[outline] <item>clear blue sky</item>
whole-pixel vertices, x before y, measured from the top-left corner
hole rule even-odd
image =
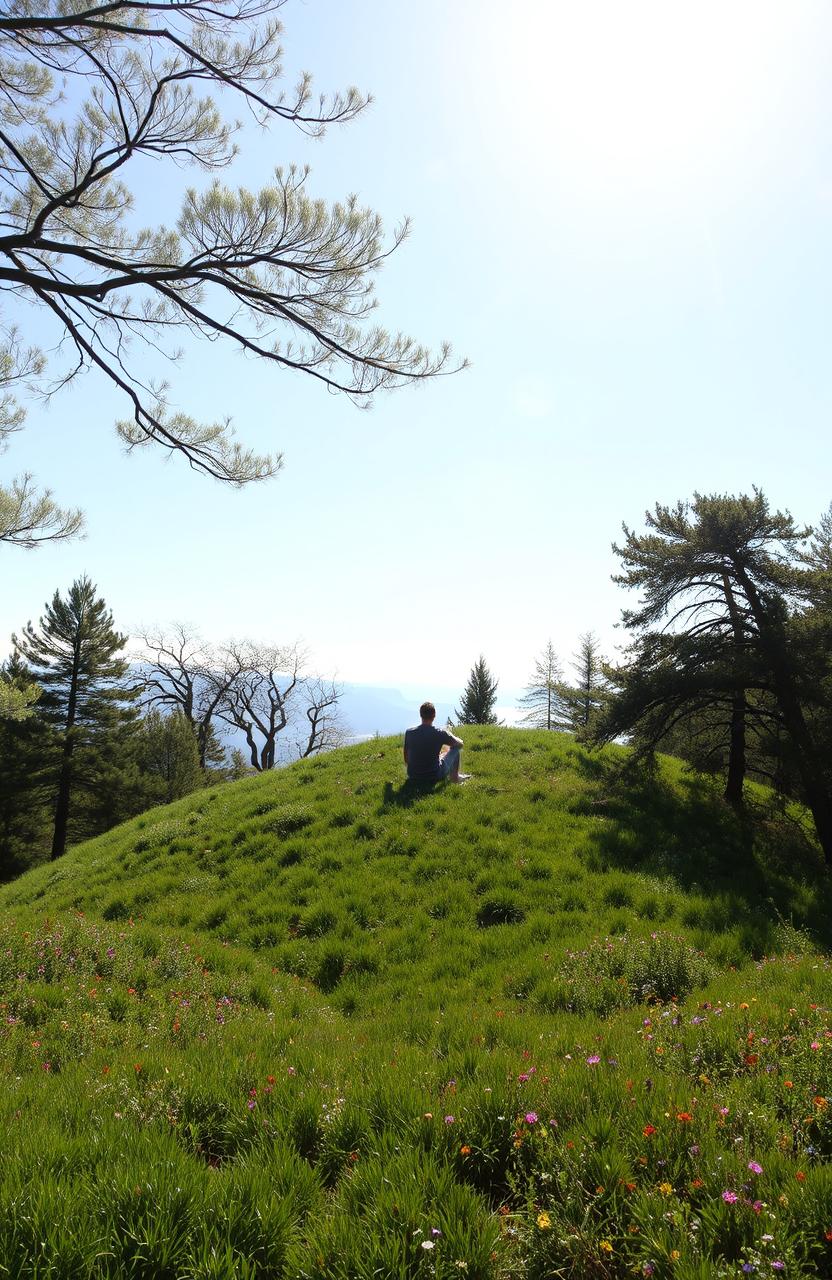
[[[313,143],[286,127],[245,133],[243,154],[225,180],[253,186],[277,163],[309,162],[311,192],[334,200],[353,190],[392,225],[410,213],[414,232],[377,281],[383,320],[432,344],[448,337],[473,366],[462,375],[384,397],[366,414],[315,385],[216,348],[192,349],[171,376],[173,400],[198,416],[232,414],[242,439],[285,452],[285,472],[265,486],[233,493],[154,452],[125,458],[110,426],[125,407],[93,374],[45,407],[32,403],[27,426],[1,461],[5,476],[27,468],[89,516],[85,541],[35,552],[1,550],[0,644],[82,571],[96,581],[123,630],[187,619],[216,641],[231,636],[309,643],[321,668],[351,680],[432,688],[460,686],[481,651],[505,688],[520,688],[548,636],[568,659],[580,632],[593,627],[611,649],[623,597],[609,580],[622,519],[639,526],[646,507],[707,491],[765,490],[772,501],[811,523],[832,499],[828,443],[832,387],[832,8],[822,3],[545,3],[541,0],[424,0],[418,7],[375,0],[290,0],[284,10],[287,75],[309,67],[321,89],[355,84],[374,93],[374,105],[354,123]],[[208,179],[159,167],[144,171],[138,213],[175,219],[180,187]]]

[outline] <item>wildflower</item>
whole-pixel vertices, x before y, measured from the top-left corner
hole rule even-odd
[[[431,1238],[435,1239],[442,1236],[442,1231],[437,1227],[432,1227],[430,1232]]]
[[[600,1242],[600,1249],[605,1252],[611,1254],[613,1251],[613,1245],[609,1240],[605,1239]]]
[[[642,1131],[644,1136],[649,1137],[657,1132],[656,1127],[651,1124],[646,1124]]]
[[[788,1080],[784,1081],[784,1087],[788,1089],[794,1088],[793,1087],[793,1083],[791,1080]]]
[[[544,1211],[538,1215],[537,1222],[539,1229],[543,1230],[547,1230],[551,1228],[551,1220],[550,1215]]]
[[[139,1063],[134,1063],[134,1070],[137,1075],[141,1073],[142,1069],[142,1065]]]
[[[462,1145],[460,1148],[460,1155],[466,1156],[471,1154],[471,1147],[467,1145]]]
[[[600,1055],[591,1055],[586,1058],[587,1065],[597,1065],[600,1061]]]
[[[677,1121],[681,1123],[690,1123],[693,1121],[693,1117],[691,1113],[684,1111],[680,1111],[676,1116]]]
[[[773,1270],[780,1271],[785,1271],[785,1264],[781,1259],[771,1261],[771,1266]]]
[[[825,1109],[828,1105],[828,1098],[821,1096],[815,1096],[813,1100],[815,1107],[819,1109]]]
[[[427,1112],[423,1114],[423,1118],[430,1120],[434,1119],[433,1118],[433,1113]]]
[[[525,1114],[525,1120],[527,1124],[532,1125],[536,1124],[538,1121],[538,1116],[536,1112],[532,1111]]]
[[[602,1185],[597,1185],[594,1192],[598,1195],[602,1195],[606,1188]]]
[[[806,1173],[798,1169],[795,1174],[796,1180],[802,1183],[806,1181]]]
[[[822,1047],[818,1041],[813,1041],[810,1046],[811,1049],[817,1051]]]
[[[751,1262],[747,1262],[742,1265],[742,1271],[747,1274],[753,1273],[757,1269]]]
[[[659,1188],[660,1193],[666,1196],[672,1194],[673,1190],[672,1184],[666,1181],[659,1184]]]
[[[247,1104],[249,1110],[255,1109],[256,1105],[256,1099],[250,1098]]]
[[[703,1180],[700,1178],[694,1178],[690,1184],[692,1189],[700,1189],[704,1184]]]
[[[827,1229],[824,1234],[827,1241],[832,1241],[832,1229]]]
[[[744,1060],[745,1064],[749,1066],[753,1066],[757,1065],[759,1058],[757,1054],[752,1053],[748,1053],[744,1055]]]
[[[757,1161],[752,1160],[748,1162],[747,1167],[752,1173],[759,1175],[763,1173],[763,1168]]]
[[[726,1190],[722,1192],[722,1198],[725,1203],[730,1204],[736,1203],[739,1197],[738,1197],[737,1193],[731,1190]]]
[[[670,1257],[672,1261],[676,1261],[681,1257],[679,1249],[675,1249],[670,1252]]]
[[[642,1274],[648,1277],[653,1275],[655,1269],[653,1264],[649,1262],[645,1262],[642,1267]]]
[[[421,1243],[421,1248],[427,1251],[431,1250],[435,1248],[435,1242],[431,1240],[423,1240]]]
[[[729,1108],[723,1106],[718,1109],[721,1116],[726,1117],[729,1113]]]
[[[447,1125],[451,1125],[455,1123],[455,1117],[452,1115],[444,1115],[444,1123]]]
[[[292,1076],[296,1076],[296,1070],[292,1065],[287,1068],[287,1075]]]

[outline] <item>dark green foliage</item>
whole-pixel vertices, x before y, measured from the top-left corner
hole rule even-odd
[[[12,878],[30,863],[32,850],[42,846],[48,834],[49,819],[45,804],[48,794],[45,790],[42,775],[44,753],[43,728],[31,714],[23,719],[0,717],[0,881]],[[0,669],[0,676],[12,689],[26,689],[31,683],[29,674],[19,655],[14,655]]]
[[[472,668],[466,687],[463,693],[459,711],[454,712],[455,720],[457,724],[493,725],[499,723],[493,709],[496,699],[498,681],[493,678],[482,654]]]
[[[137,764],[147,781],[149,795],[146,807],[179,799],[204,785],[206,778],[201,767],[196,737],[190,724],[179,710],[166,715],[153,707],[141,720],[134,748]]]

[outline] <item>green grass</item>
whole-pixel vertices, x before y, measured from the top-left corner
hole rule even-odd
[[[0,890],[0,1273],[16,1277],[455,1277],[832,1275],[832,1046],[828,882],[798,814],[779,813],[763,791],[752,795],[753,818],[738,822],[710,783],[665,760],[652,777],[624,776],[625,752],[589,756],[564,737],[496,730],[466,730],[467,785],[415,793],[402,785],[399,743],[376,741],[154,810]]]

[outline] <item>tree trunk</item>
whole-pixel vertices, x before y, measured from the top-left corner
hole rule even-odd
[[[70,803],[72,776],[72,757],[75,743],[73,733],[76,716],[80,659],[80,640],[76,638],[74,646],[73,663],[70,680],[61,764],[56,801],[52,847],[50,857],[54,861],[65,853]]]
[[[743,808],[743,792],[746,769],[746,708],[745,689],[739,685],[732,696],[728,767],[724,797],[737,811]],[[744,639],[742,622],[727,572],[722,572],[723,588],[731,622],[734,644],[736,676]]]
[[[74,744],[71,732],[67,732],[64,742],[56,802],[52,847],[50,856],[52,861],[63,855],[66,845],[71,792],[72,770],[72,755]]]
[[[746,724],[745,720],[746,704],[744,696],[740,695],[732,698],[728,766],[724,798],[736,809],[743,809],[743,789],[746,770]]]

